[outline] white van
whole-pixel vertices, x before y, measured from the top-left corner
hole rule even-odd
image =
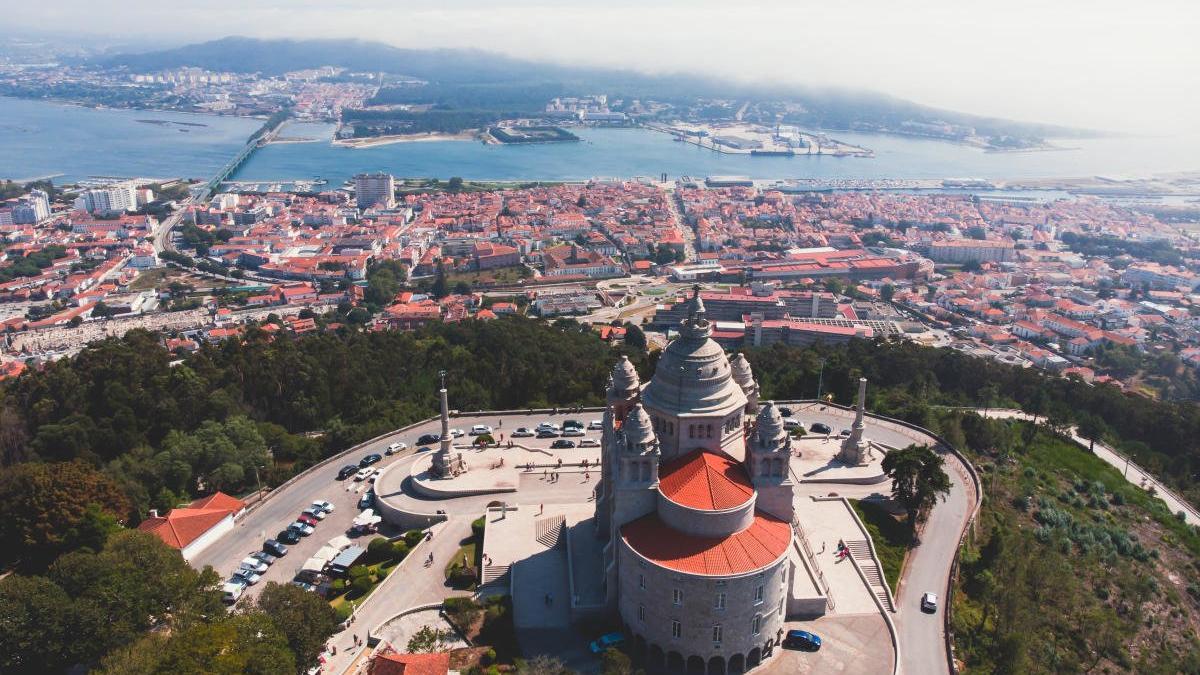
[[[222,585],[222,600],[227,604],[233,604],[237,602],[243,594],[246,588],[245,583],[233,582],[228,582]]]

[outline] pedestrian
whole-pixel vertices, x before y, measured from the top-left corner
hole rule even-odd
[[[826,543],[824,540],[822,543],[822,547],[820,553],[824,553],[826,550]]]
[[[544,479],[548,478],[549,472],[548,473],[548,468],[545,468],[543,473],[543,477]]]
[[[542,514],[544,511],[544,503],[540,504],[539,505],[539,515],[543,515]]]
[[[498,423],[498,428],[502,428],[503,424],[503,420],[499,418]]]
[[[590,476],[588,472],[586,471],[585,470],[584,481],[584,482],[588,482],[590,480]]]

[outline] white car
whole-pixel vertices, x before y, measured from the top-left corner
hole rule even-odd
[[[562,430],[561,436],[566,437],[575,437],[584,436],[585,434],[584,430],[580,428],[576,427],[567,427]]]
[[[334,505],[327,501],[318,500],[313,502],[310,507],[314,509],[319,509],[327,513],[333,513],[335,509]]]
[[[483,435],[492,433],[492,427],[485,425],[475,425],[471,427],[469,434],[475,436]]]
[[[462,429],[454,428],[456,429],[450,429],[450,434],[452,438],[458,438],[464,436],[465,434]]]
[[[535,432],[525,427],[519,427],[509,435],[514,438],[529,437],[533,437],[535,434]]]
[[[600,447],[600,442],[595,439],[584,439],[578,442],[578,448],[595,447]]]
[[[587,429],[592,430],[603,430],[603,424],[601,420],[590,420]]]
[[[789,417],[783,419],[783,425],[785,429],[790,430],[795,429],[802,426],[802,423],[798,420]]]
[[[403,451],[407,449],[407,444],[401,442],[397,442],[389,445],[385,450],[385,454],[390,456]]]
[[[556,432],[560,430],[559,425],[549,422],[543,422],[536,427],[536,431],[552,431]]]
[[[929,592],[923,594],[921,601],[921,610],[929,612],[936,612],[937,608],[937,601],[938,599],[936,594]]]
[[[239,567],[242,569],[247,569],[257,574],[261,574],[266,572],[269,566],[263,562],[252,557],[247,557],[240,561]]]
[[[230,604],[236,603],[240,598],[247,587],[247,583],[238,578],[236,578],[222,585],[222,599],[225,603]]]
[[[354,477],[355,482],[361,482],[374,475],[376,471],[373,467],[368,467],[359,470]]]
[[[323,509],[315,508],[311,506],[302,511],[302,514],[309,516],[318,520],[324,520],[328,514]]]

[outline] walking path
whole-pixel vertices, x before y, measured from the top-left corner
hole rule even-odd
[[[421,605],[439,602],[450,595],[470,595],[469,592],[452,591],[445,586],[444,567],[460,546],[460,541],[471,534],[469,517],[455,517],[430,529],[434,534],[433,540],[419,543],[410,553],[363,602],[356,611],[348,628],[331,639],[326,647],[336,647],[336,654],[326,653],[324,672],[333,674],[355,672],[352,668],[365,664],[366,643],[368,635],[404,610]],[[425,567],[424,562],[431,551],[434,557],[434,563]],[[360,646],[354,647],[354,636],[360,638]],[[402,651],[405,645],[398,645]]]

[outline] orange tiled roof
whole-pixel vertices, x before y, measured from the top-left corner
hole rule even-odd
[[[231,513],[224,509],[186,509],[174,509],[165,517],[148,518],[139,525],[137,529],[155,534],[168,545],[177,549],[183,549]]]
[[[196,500],[191,503],[188,508],[193,509],[222,509],[235,512],[240,511],[246,507],[245,502],[222,492],[217,492],[213,494]]]
[[[745,504],[753,495],[754,489],[741,464],[726,455],[703,450],[698,450],[666,463],[660,470],[659,489],[666,498],[685,507],[706,510],[724,510]]]
[[[396,653],[382,653],[375,657],[371,670],[372,675],[445,675],[449,670],[449,654],[444,652],[428,654],[410,653]]]
[[[623,539],[634,551],[651,561],[675,571],[700,575],[728,575],[748,573],[762,568],[778,560],[786,551],[791,539],[791,524],[757,511],[751,526],[728,537],[699,537],[683,533],[668,526],[655,514],[648,515],[624,525],[621,529]]]

